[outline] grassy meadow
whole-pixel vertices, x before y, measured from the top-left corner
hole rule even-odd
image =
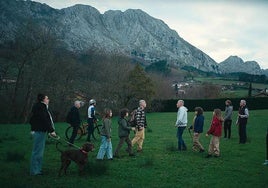
[[[95,151],[89,153],[89,162],[85,169],[84,175],[79,176],[77,166],[72,163],[69,168],[66,176],[58,177],[57,175],[60,164],[60,155],[55,146],[56,141],[48,139],[46,145],[43,168],[44,175],[36,177],[29,176],[29,163],[32,146],[29,124],[1,124],[0,141],[0,164],[1,168],[0,177],[0,183],[1,187],[32,187],[36,188],[43,187],[99,187],[103,188],[110,187],[170,187],[225,187],[232,188],[245,187],[263,188],[268,187],[268,166],[263,165],[266,155],[266,131],[268,126],[267,119],[268,110],[251,111],[247,129],[249,142],[244,145],[238,144],[238,134],[236,125],[232,124],[232,138],[228,140],[221,139],[220,144],[221,154],[221,158],[205,158],[207,153],[198,153],[191,150],[192,141],[187,129],[185,131],[183,137],[188,147],[188,151],[180,152],[176,151],[177,146],[176,129],[174,126],[176,119],[176,112],[170,113],[147,113],[147,119],[149,128],[147,129],[143,153],[137,153],[136,157],[129,157],[125,151],[126,145],[121,149],[121,153],[122,158],[111,161],[106,160],[102,161],[95,161],[100,143],[99,141],[94,141],[95,147]],[[60,147],[64,149],[69,149],[64,142],[64,132],[67,127],[67,123],[56,123],[57,132],[61,137],[63,143]],[[114,151],[118,142],[117,131],[117,118],[113,117],[113,132],[112,142]],[[205,112],[205,122],[204,131],[208,130],[213,112]],[[206,137],[203,133],[201,137],[201,142],[207,150],[210,137]],[[86,140],[86,135],[80,140],[74,143],[80,147]],[[188,118],[189,124],[192,122],[193,112],[188,112]],[[237,112],[234,112],[234,119]],[[133,138],[133,132],[130,137]]]

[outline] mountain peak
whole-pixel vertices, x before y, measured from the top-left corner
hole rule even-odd
[[[260,67],[258,63],[255,61],[248,61],[244,62],[241,57],[235,56],[231,56],[219,64],[220,69],[223,70],[224,73],[244,72],[250,74],[258,75],[263,74],[263,72]]]

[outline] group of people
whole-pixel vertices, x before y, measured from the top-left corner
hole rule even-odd
[[[119,142],[115,150],[114,155],[112,150],[111,135],[111,124],[112,111],[109,109],[105,109],[105,115],[103,121],[103,125],[101,131],[101,143],[97,156],[97,160],[103,160],[105,155],[107,155],[108,160],[113,160],[113,158],[120,158],[119,152],[124,142],[128,145],[126,150],[129,154],[129,156],[135,156],[131,147],[137,144],[137,152],[142,152],[144,137],[145,139],[145,129],[147,126],[146,115],[144,110],[146,107],[146,101],[144,100],[140,100],[139,102],[139,106],[135,111],[134,117],[136,122],[134,127],[130,126],[128,119],[129,114],[129,110],[126,108],[121,109],[120,112],[118,123],[118,130]],[[135,131],[135,135],[133,139],[131,141],[130,138],[130,130]]]
[[[120,110],[118,125],[118,130],[119,142],[113,154],[111,139],[111,132],[112,124],[111,120],[112,116],[112,109],[104,109],[103,124],[101,130],[101,144],[97,156],[97,160],[103,160],[105,155],[106,155],[109,160],[120,157],[120,150],[124,142],[128,145],[126,150],[130,156],[134,156],[133,147],[137,143],[137,152],[142,152],[144,139],[145,139],[145,129],[147,125],[145,110],[146,106],[146,100],[140,100],[138,108],[134,110],[131,116],[135,126],[130,125],[128,116],[130,115],[129,109],[125,108]],[[49,102],[48,96],[43,94],[38,94],[37,98],[37,102],[32,109],[32,115],[30,119],[31,131],[33,139],[33,146],[30,163],[30,175],[42,175],[42,165],[46,136],[48,132],[51,136],[56,137],[55,128],[51,114],[48,108]],[[219,143],[222,132],[222,123],[224,123],[224,138],[229,139],[231,138],[231,129],[233,108],[230,100],[225,101],[226,106],[224,118],[222,116],[220,109],[214,109],[210,129],[206,132],[206,136],[212,135],[209,146],[207,158],[213,155],[219,158],[220,154]],[[184,100],[178,100],[177,105],[178,110],[177,115],[177,120],[175,124],[177,128],[178,146],[178,151],[183,151],[188,149],[183,139],[183,133],[187,125],[187,113],[188,109],[184,106]],[[193,145],[192,149],[195,151],[204,152],[205,150],[199,140],[200,136],[203,131],[204,122],[203,109],[200,107],[196,107],[192,126],[188,129],[193,129]],[[238,115],[237,124],[239,128],[239,143],[243,144],[247,141],[246,128],[247,120],[249,116],[249,112],[245,100],[241,100]],[[81,105],[81,101],[75,101],[73,106],[70,110],[70,123],[73,128],[72,136],[69,141],[69,146],[73,145],[79,127],[81,123],[79,112]],[[96,100],[92,99],[89,101],[88,116],[88,134],[87,141],[91,141],[91,137],[94,127],[94,122],[96,119],[95,108],[96,104]],[[130,136],[130,131],[135,131],[135,136],[131,141]]]
[[[102,160],[106,154],[109,160],[111,160],[115,157],[120,158],[119,152],[125,141],[128,147],[126,151],[129,153],[129,156],[134,156],[132,148],[137,143],[137,152],[142,152],[143,143],[145,136],[145,129],[147,126],[146,117],[144,109],[146,108],[146,100],[139,100],[139,107],[135,111],[134,117],[136,125],[133,127],[131,127],[128,121],[129,111],[126,107],[120,110],[120,117],[118,121],[118,134],[120,139],[114,154],[112,150],[111,135],[111,127],[112,123],[111,121],[112,113],[112,109],[104,109],[103,124],[101,130],[101,144],[97,155],[97,159]],[[46,133],[53,137],[57,137],[55,130],[54,123],[50,112],[48,108],[49,103],[49,99],[47,95],[42,94],[38,94],[37,99],[37,103],[33,105],[31,119],[30,117],[31,132],[33,140],[33,145],[30,163],[30,175],[34,176],[43,175],[42,168],[43,158],[45,146],[46,137]],[[70,110],[67,117],[68,121],[73,128],[72,134],[68,142],[69,146],[73,146],[75,138],[76,138],[78,129],[81,123],[79,109],[81,106],[81,101],[75,101],[73,106]],[[89,101],[88,116],[87,120],[88,124],[88,134],[87,141],[91,141],[91,137],[94,129],[94,122],[96,119],[96,113],[95,108],[96,104],[96,100],[92,99]],[[129,137],[131,130],[135,131],[135,136],[131,141]]]
[[[146,104],[145,100],[139,100],[139,107],[135,111],[134,117],[136,122],[134,126],[130,126],[129,120],[128,118],[129,114],[129,110],[126,108],[121,109],[120,111],[118,123],[118,135],[120,139],[117,147],[114,154],[113,153],[111,139],[111,134],[112,124],[111,120],[112,114],[112,110],[107,108],[104,109],[103,122],[100,133],[101,135],[101,143],[97,157],[98,160],[102,160],[106,154],[109,160],[120,157],[119,152],[122,146],[126,141],[128,147],[127,150],[130,156],[134,156],[132,149],[132,145],[137,143],[138,147],[137,152],[141,152],[145,133],[144,134],[144,130],[147,126],[145,113],[144,109],[146,108]],[[77,134],[78,129],[81,123],[79,112],[79,108],[81,107],[80,101],[75,101],[73,106],[68,113],[67,118],[70,117],[68,122],[73,128],[72,134],[69,142],[69,146],[73,146],[75,138]],[[94,130],[94,122],[97,120],[95,106],[96,108],[96,100],[92,98],[89,102],[89,106],[87,115],[88,131],[87,141],[91,143],[91,137]],[[135,136],[131,142],[129,136],[131,130],[135,132]]]
[[[220,142],[220,138],[222,135],[222,123],[224,127],[224,139],[231,139],[231,132],[232,118],[233,108],[231,100],[226,100],[225,103],[226,107],[225,108],[224,118],[220,109],[214,109],[212,119],[209,130],[206,132],[206,136],[212,135],[209,145],[207,158],[212,157],[210,156],[219,157],[220,155],[220,147],[219,149]],[[195,151],[204,152],[205,150],[199,140],[200,136],[203,131],[204,122],[203,109],[200,107],[195,107],[195,115],[193,120],[193,124],[189,128],[189,130],[193,130],[193,143],[192,150]],[[177,105],[178,110],[177,115],[177,119],[175,125],[177,127],[178,147],[179,151],[187,150],[186,145],[182,137],[184,131],[187,126],[187,113],[188,109],[184,105],[184,100],[178,100]],[[239,138],[239,144],[245,144],[247,140],[247,136],[246,131],[247,120],[249,116],[249,112],[245,100],[241,100],[240,103],[236,124],[238,126]]]

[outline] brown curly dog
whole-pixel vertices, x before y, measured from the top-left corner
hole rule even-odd
[[[73,161],[78,165],[79,169],[79,174],[81,175],[82,172],[86,163],[88,162],[88,152],[94,150],[94,145],[91,143],[85,143],[82,147],[81,149],[72,149],[64,151],[63,151],[58,148],[58,144],[60,143],[59,141],[56,145],[57,150],[61,152],[61,166],[58,175],[61,176],[63,170],[65,175],[66,175],[66,171],[68,167],[71,163],[71,161]]]

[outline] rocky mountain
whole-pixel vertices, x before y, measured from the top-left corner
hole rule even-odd
[[[1,15],[0,20],[1,28],[1,32],[4,36],[0,41],[14,39],[16,30],[29,21],[47,26],[50,30],[54,32],[55,36],[66,44],[66,48],[73,51],[80,52],[93,48],[99,48],[103,51],[121,53],[150,62],[158,60],[166,60],[170,63],[180,66],[192,66],[203,71],[220,72],[218,65],[212,58],[184,40],[173,30],[168,27],[163,21],[152,17],[141,10],[137,10],[129,9],[124,12],[111,10],[101,14],[98,10],[93,7],[84,5],[77,5],[63,9],[54,9],[44,4],[30,1],[12,0],[1,0],[0,5]]]
[[[260,68],[259,64],[255,61],[248,61],[244,62],[242,59],[237,56],[231,56],[222,62],[218,64],[223,73],[229,73],[240,72],[244,72],[249,74],[258,75],[264,74],[264,71]]]
[[[129,9],[124,12],[110,10],[102,14],[93,7],[85,5],[77,5],[59,10],[52,8],[45,4],[30,1],[16,0],[0,0],[0,7],[1,12],[0,23],[0,43],[6,40],[13,40],[20,27],[29,22],[41,25],[48,28],[58,40],[62,42],[69,51],[82,52],[92,49],[99,49],[107,53],[119,53],[151,63],[158,60],[166,60],[170,63],[178,67],[191,66],[202,71],[219,73],[224,72],[236,71],[236,68],[241,66],[241,70],[252,71],[254,66],[254,72],[258,73],[259,65],[255,62],[248,62],[246,66],[242,67],[243,61],[236,62],[235,58],[230,58],[219,64],[206,54],[189,43],[179,36],[177,32],[171,29],[161,20],[152,17],[141,10],[137,10]],[[250,68],[244,68],[250,65]]]

